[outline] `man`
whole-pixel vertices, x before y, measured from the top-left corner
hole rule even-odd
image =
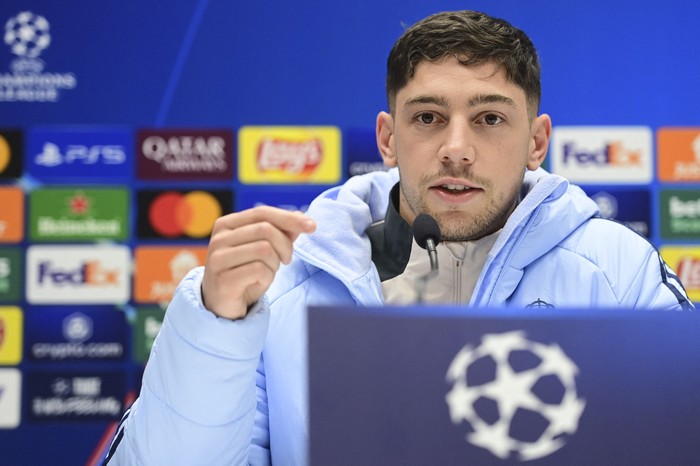
[[[437,278],[429,282],[422,298],[428,303],[456,303],[468,307],[526,306],[537,302],[554,306],[692,309],[681,284],[646,240],[617,223],[597,217],[597,207],[579,188],[539,168],[546,155],[552,127],[549,115],[539,114],[540,82],[537,54],[528,37],[504,21],[467,11],[434,15],[409,28],[393,47],[388,60],[387,93],[390,113],[380,112],[376,126],[378,147],[386,164],[397,169],[353,178],[340,187],[329,190],[312,203],[306,215],[269,208],[258,208],[221,217],[214,226],[205,269],[196,269],[182,281],[172,301],[145,372],[141,396],[126,415],[116,436],[109,464],[303,464],[307,463],[306,305],[377,305],[415,302],[418,282],[429,268],[428,256],[412,239],[412,224],[417,215],[425,212],[437,219],[444,241],[438,245],[440,270]]]

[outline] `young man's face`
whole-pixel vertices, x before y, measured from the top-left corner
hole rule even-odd
[[[453,56],[433,62],[424,61],[418,64],[413,77],[396,95],[394,116],[381,112],[377,120],[377,141],[386,165],[400,167],[400,214],[410,225],[419,213],[428,213],[438,220],[444,240],[453,241],[473,240],[489,234],[502,227],[515,206],[526,168],[533,170],[539,167],[545,156],[551,131],[551,121],[546,114],[530,120],[524,91],[516,85],[507,81],[503,70],[490,63],[469,67],[462,66]]]

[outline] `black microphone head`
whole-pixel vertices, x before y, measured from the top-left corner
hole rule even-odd
[[[439,243],[441,240],[441,234],[439,226],[436,220],[431,215],[424,213],[420,213],[415,219],[413,225],[413,231],[414,237],[419,246],[426,250],[428,238],[432,238],[435,244]]]

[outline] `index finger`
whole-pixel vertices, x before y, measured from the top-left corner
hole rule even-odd
[[[243,226],[261,222],[267,222],[282,231],[293,240],[301,233],[310,233],[315,230],[316,224],[314,220],[301,212],[287,210],[269,206],[261,206],[234,213],[221,217],[217,222],[220,228],[235,229]]]

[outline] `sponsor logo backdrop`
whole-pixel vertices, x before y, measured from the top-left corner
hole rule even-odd
[[[262,204],[303,211],[317,194],[352,176],[383,168],[375,143],[374,124],[377,111],[386,109],[384,66],[389,48],[404,26],[438,10],[464,8],[462,4],[390,0],[381,4],[367,0],[320,9],[306,1],[270,6],[262,2],[125,2],[71,5],[45,0],[5,0],[0,7],[0,319],[0,443],[14,446],[3,451],[2,464],[98,464],[110,438],[110,429],[140,386],[141,373],[175,287],[185,272],[204,263],[212,222],[220,215]],[[543,111],[552,115],[555,127],[546,167],[581,185],[598,203],[602,215],[627,224],[654,243],[687,286],[691,298],[700,301],[700,125],[699,60],[677,60],[677,56],[695,56],[700,33],[695,23],[700,6],[662,4],[645,10],[629,0],[596,8],[549,2],[525,10],[517,0],[474,0],[469,7],[506,18],[530,33],[538,46],[543,66]],[[541,11],[558,20],[542,23]],[[649,55],[654,57],[654,73],[648,71]],[[648,25],[673,24],[673,31]]]

